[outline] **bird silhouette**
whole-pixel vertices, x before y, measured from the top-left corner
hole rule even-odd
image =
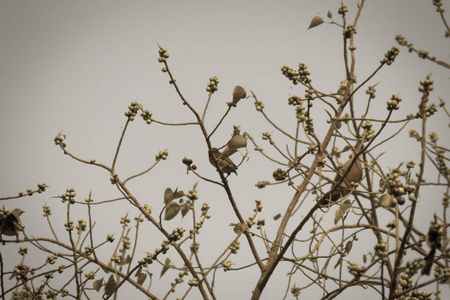
[[[352,189],[351,182],[358,183],[362,180],[363,170],[361,163],[358,159],[354,162],[350,170],[340,185],[336,188],[336,184],[340,181],[342,176],[346,173],[349,166],[352,160],[353,159],[349,159],[343,166],[341,171],[337,173],[331,190],[335,189],[333,192],[329,191],[323,197],[322,204],[327,205],[335,202],[351,193]]]
[[[25,212],[20,209],[16,208],[0,221],[0,233],[1,235],[12,236],[16,236],[16,237],[18,241],[18,235],[22,228],[22,224],[19,217],[23,213]]]

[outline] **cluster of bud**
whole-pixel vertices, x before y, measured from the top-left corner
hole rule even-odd
[[[256,224],[255,217],[253,216],[249,216],[247,220],[246,221],[247,227],[250,228],[254,225]]]
[[[271,133],[267,132],[263,132],[265,133],[262,133],[262,139],[264,140],[268,140],[271,145],[275,144],[274,143],[273,139],[271,137]]]
[[[74,221],[70,220],[68,222],[64,224],[64,227],[66,227],[66,231],[70,231],[69,232],[73,230],[74,229],[73,222]]]
[[[301,292],[301,288],[296,286],[295,283],[294,285],[291,289],[291,293],[294,297],[298,297],[299,296]]]
[[[210,78],[210,82],[207,84],[206,91],[210,93],[213,93],[218,90],[218,88],[219,80],[217,76],[213,76],[211,77]]]
[[[156,160],[163,159],[161,160],[166,160],[168,156],[169,155],[167,150],[160,150],[158,154],[155,157]]]
[[[388,228],[392,230],[396,228],[396,222],[393,220],[389,222],[386,226]]]
[[[270,184],[270,181],[264,180],[260,181],[259,181],[254,185],[258,188],[261,189],[266,187],[266,185]]]
[[[63,148],[67,147],[65,146],[67,145],[63,142],[66,137],[63,133],[62,135],[62,130],[54,139],[55,145],[58,145],[62,147]]]
[[[63,203],[68,200],[72,205],[75,201],[74,198],[76,195],[75,189],[72,187],[73,188],[68,188],[66,189],[66,193],[64,193],[61,197]]]
[[[221,265],[222,265],[223,269],[225,272],[231,270],[232,266],[232,264],[231,260],[227,259],[228,260],[224,260]]]
[[[348,12],[348,9],[346,5],[344,5],[341,1],[341,6],[339,7],[338,12],[339,14],[344,15]]]
[[[53,264],[57,261],[55,260],[59,257],[56,255],[49,255],[46,260],[46,262],[52,265]]]
[[[397,94],[393,94],[391,98],[387,101],[387,110],[391,111],[393,110],[397,110],[399,109],[399,105],[398,105],[402,100],[402,98]]]
[[[110,180],[111,184],[115,184],[117,183],[118,175],[117,173],[112,173],[110,177]]]
[[[207,203],[203,203],[201,208],[202,216],[207,215],[208,213],[208,209],[209,211],[210,207]]]
[[[310,100],[314,100],[316,98],[315,91],[316,90],[308,88],[306,89],[305,90],[305,99]]]
[[[265,221],[266,220],[262,219],[263,220],[259,219],[256,224],[257,225],[257,229],[259,230],[263,227],[261,226],[265,226]]]
[[[353,275],[357,278],[361,276],[365,272],[365,268],[363,266],[359,265],[356,263],[352,262],[348,262],[347,268],[348,268],[349,273]]]
[[[151,124],[152,123],[154,119],[153,120],[152,113],[150,111],[146,110],[142,112],[141,115],[144,121],[146,121],[147,124]]]
[[[152,264],[154,260],[156,260],[157,256],[161,253],[166,254],[170,247],[170,245],[172,245],[177,241],[181,239],[185,231],[185,229],[181,227],[176,227],[173,231],[169,237],[169,239],[165,239],[162,243],[160,248],[156,248],[153,255],[152,253],[147,253],[147,255],[142,259],[137,262],[142,266],[147,266],[148,264]]]
[[[424,264],[423,260],[419,258],[412,261],[407,262],[406,267],[399,277],[399,283],[402,288],[405,289],[412,287],[412,277],[422,268]]]
[[[445,161],[446,159],[444,155],[446,151],[443,149],[436,147],[435,146],[437,155],[436,157],[436,161],[438,168],[439,172],[447,178],[450,173],[450,168],[447,167]]]
[[[188,283],[189,286],[198,286],[199,282],[196,278],[191,278]]]
[[[41,193],[45,191],[46,187],[49,187],[44,183],[38,183],[38,193]]]
[[[390,190],[390,194],[394,197],[394,199],[399,205],[403,205],[405,202],[404,196],[406,193],[404,186],[400,179],[398,170],[394,170],[388,174],[387,178],[387,182],[389,186]],[[394,205],[395,207],[395,203],[393,203]]]
[[[86,246],[85,249],[85,255],[89,256],[90,255],[94,252],[94,248],[90,246]]]
[[[388,259],[388,252],[386,246],[386,242],[387,241],[383,240],[382,241],[376,244],[374,248],[375,250],[375,254],[380,257],[383,261],[387,261]]]
[[[199,249],[200,245],[198,242],[195,242],[190,245],[190,249],[192,253],[197,253]]]
[[[263,207],[262,204],[261,200],[256,199],[255,202],[256,203],[256,207],[254,208],[254,212],[261,212]]]
[[[433,83],[435,82],[431,79],[427,78],[428,79],[420,80],[420,84],[418,89],[420,92],[433,91],[434,87]]]
[[[196,190],[189,190],[186,196],[191,200],[194,201],[198,199],[198,195]]]
[[[305,129],[309,134],[313,134],[314,132],[314,127],[313,118],[311,116],[307,116],[305,120]]]
[[[296,106],[301,104],[302,100],[300,96],[296,95],[294,95],[288,98],[288,105],[292,105]]]
[[[371,99],[375,98],[376,96],[375,94],[376,90],[373,86],[369,86],[367,90],[366,89],[365,93],[368,94]]]
[[[172,288],[171,291],[171,292],[175,292],[175,288],[176,284],[182,284],[180,283],[184,282],[184,276],[188,275],[188,272],[186,271],[182,272],[179,272],[178,276],[179,277],[175,278],[174,282],[171,283]]]
[[[259,100],[255,100],[255,107],[257,111],[262,111],[265,106],[263,102]]]
[[[299,63],[298,72],[299,80],[305,84],[310,83],[312,80],[307,76],[310,76],[311,73],[310,72],[308,69],[307,65],[304,63]]]
[[[365,130],[364,135],[364,141],[369,141],[375,137],[375,130],[371,127],[373,127],[373,124],[368,120],[369,121],[364,121],[361,126]]]
[[[231,244],[229,250],[230,248],[230,252],[233,254],[237,254],[237,253],[240,248],[240,242],[237,240]]]
[[[129,218],[127,214],[126,216],[122,216],[120,222],[120,224],[124,224],[125,225],[130,223],[131,221],[130,216]]]
[[[411,292],[411,297],[409,297],[409,299],[414,300],[430,300],[432,299],[431,296],[433,294],[426,291],[420,291],[416,290]]]
[[[390,49],[389,49],[385,55],[385,56],[380,62],[380,63],[390,65],[392,64],[399,53],[399,51],[398,47],[395,47],[395,46]]]
[[[107,234],[107,236],[106,240],[111,243],[115,240],[114,236],[110,234]]]
[[[277,169],[277,170],[273,172],[273,178],[277,181],[282,181],[286,179],[287,177],[287,173],[280,168]]]
[[[293,68],[286,65],[285,65],[281,68],[282,74],[286,76],[288,79],[292,81],[294,85],[296,85],[300,82],[304,83],[305,84],[309,83],[312,81],[308,76],[310,75],[310,71],[308,69],[306,64],[302,63],[300,63],[297,71]]]
[[[28,249],[25,247],[20,247],[18,252],[21,256],[25,256],[28,252]]]
[[[141,106],[138,102],[134,101],[128,106],[128,110],[124,113],[126,117],[128,117],[129,120],[132,121],[134,120],[134,118],[141,107]]]
[[[302,122],[306,120],[307,119],[307,115],[305,106],[299,105],[297,105],[296,108],[296,117],[299,122]]]
[[[85,231],[87,226],[87,221],[82,219],[78,220],[78,226],[77,224],[76,228],[78,232]]]
[[[123,250],[122,248],[121,251],[121,252],[125,252],[125,250],[127,250],[131,248],[131,241],[130,237],[126,236],[125,235],[122,239]]]
[[[151,212],[151,206],[148,204],[144,204],[143,209],[146,214],[151,214],[152,210]]]
[[[27,274],[30,272],[30,268],[28,266],[21,264],[17,264],[19,265],[16,265],[13,271],[13,276],[18,280],[27,280]]]
[[[166,61],[169,57],[169,53],[168,53],[166,48],[164,47],[160,47],[159,52],[158,50],[159,54],[158,62],[163,63],[167,62]]]
[[[352,24],[347,25],[347,28],[344,29],[343,32],[344,37],[347,39],[351,38],[353,35],[357,33],[356,27]]]
[[[94,271],[90,271],[90,272],[85,273],[85,278],[86,276],[87,280],[93,280],[95,277],[95,273]]]
[[[434,275],[436,279],[437,278],[441,277],[439,281],[439,283],[443,284],[447,283],[450,279],[450,269],[449,267],[441,268],[440,266],[436,265],[435,267],[435,271]]]

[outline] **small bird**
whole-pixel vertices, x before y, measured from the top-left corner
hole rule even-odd
[[[345,178],[342,182],[332,193],[328,192],[324,195],[322,204],[327,205],[330,203],[334,203],[342,197],[342,198],[346,196],[352,191],[351,182],[358,183],[361,181],[363,173],[363,169],[360,161],[357,159],[353,164],[351,169]],[[352,160],[351,159],[345,163],[342,168],[342,171],[337,174],[334,180],[335,183],[333,184],[332,189],[334,189],[336,183],[340,180],[342,175],[346,172]]]
[[[422,269],[422,275],[430,275],[431,270],[434,263],[435,254],[437,249],[441,250],[442,246],[441,242],[443,238],[444,234],[444,227],[442,222],[438,221],[436,214],[434,216],[434,221],[432,222],[427,235],[426,236],[425,240],[427,244],[431,249],[427,256],[424,257],[424,265]]]
[[[211,164],[215,167],[216,167],[214,159],[212,155],[212,153],[214,154],[214,157],[216,157],[218,163],[218,167],[222,172],[227,174],[228,175],[232,174],[230,173],[235,173],[237,176],[237,167],[231,159],[227,157],[225,158],[219,158],[222,154],[217,148],[213,148],[213,152],[209,152],[209,160]]]
[[[22,224],[19,217],[23,213],[25,212],[20,209],[16,208],[0,221],[0,237],[1,235],[12,236],[16,236],[16,237],[18,241],[19,230],[20,232],[22,228]]]

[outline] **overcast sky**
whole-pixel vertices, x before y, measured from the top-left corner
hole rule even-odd
[[[49,197],[63,193],[68,186],[76,188],[81,202],[92,189],[94,200],[118,196],[105,172],[76,162],[63,154],[53,143],[53,139],[62,129],[67,136],[68,149],[80,157],[110,164],[125,121],[124,112],[131,101],[138,101],[151,111],[156,119],[168,122],[193,121],[192,115],[181,103],[158,61],[158,42],[170,52],[169,64],[186,98],[196,107],[202,108],[207,98],[205,88],[210,76],[219,76],[219,90],[214,96],[206,121],[211,127],[225,110],[235,84],[250,89],[265,103],[268,114],[293,133],[295,121],[293,114],[288,121],[284,113],[293,111],[286,106],[289,95],[303,93],[303,88],[295,87],[281,74],[280,67],[285,64],[294,67],[304,61],[309,67],[314,82],[323,92],[335,92],[345,76],[342,57],[341,29],[325,24],[307,31],[311,18],[318,15],[325,19],[329,9],[335,21],[340,21],[337,11],[340,1],[278,1],[14,1],[0,0],[0,79],[1,197],[10,196],[42,182],[50,186],[46,193],[29,198],[1,203],[9,208],[24,207],[24,221],[36,210],[40,212],[45,201],[51,203],[54,211],[65,211],[59,202]],[[191,157],[210,176],[217,176],[206,160],[205,146],[197,127],[168,128],[154,124],[147,126],[138,118],[130,127],[119,160],[118,169],[127,175],[141,171],[154,161],[154,155],[160,150],[169,149],[169,159],[159,165],[155,171],[131,184],[136,194],[159,208],[165,187],[189,190],[198,179],[187,175],[179,160],[185,156]],[[393,38],[401,32],[417,47],[426,49],[443,61],[450,61],[448,42],[444,37],[444,26],[430,1],[378,1],[366,1],[355,36],[358,79],[362,82],[378,65],[385,52],[392,46],[398,46]],[[416,110],[420,95],[417,91],[419,81],[431,73],[435,83],[432,102],[438,103],[438,97],[446,98],[450,93],[449,71],[402,49],[396,63],[380,71],[371,83],[379,82],[376,101],[385,101],[394,93],[400,93],[404,100],[401,105],[412,108],[396,115],[397,120]],[[242,167],[237,178],[230,179],[232,185],[248,182],[248,187],[239,189],[240,201],[250,202],[246,214],[251,214],[254,198],[268,201],[267,219],[282,211],[276,207],[287,203],[292,195],[288,193],[280,203],[273,203],[275,196],[253,187],[257,180],[270,179],[272,170],[258,171],[265,162],[253,151],[247,168]],[[255,111],[252,99],[248,99],[232,112],[217,135],[217,144],[226,142],[234,123],[260,140],[260,133],[273,130]],[[201,181],[198,187],[201,202],[209,202],[221,225],[236,221],[220,190]],[[409,128],[419,128],[417,124],[407,128],[399,141],[387,145],[393,166],[403,161],[418,160],[417,143],[408,138]],[[221,300],[240,295],[234,287],[245,286],[245,299],[250,293],[255,280],[243,276],[217,285]],[[280,288],[287,285],[284,272],[271,279],[265,299],[279,299]],[[448,120],[439,123],[437,118],[429,128],[441,133],[441,144],[449,145]],[[133,209],[125,204],[109,207],[111,215],[120,216]],[[230,230],[227,242],[217,239],[218,248],[205,245],[217,254],[234,235]],[[344,1],[350,9],[349,17],[353,19],[356,9],[356,1]],[[439,209],[440,199],[424,217],[427,225],[434,209]],[[25,222],[28,231],[45,230],[31,222]],[[249,260],[236,258],[236,264],[243,265]],[[154,291],[159,295],[167,289],[166,285]],[[98,221],[108,221],[107,216],[98,216]],[[111,220],[120,231],[118,219]],[[183,226],[189,226],[191,221],[183,220]],[[65,216],[55,217],[62,224]],[[320,121],[316,119],[316,126],[320,132]],[[216,233],[204,231],[211,236],[213,240]]]

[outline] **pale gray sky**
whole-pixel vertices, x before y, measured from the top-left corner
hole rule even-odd
[[[46,182],[50,187],[46,193],[29,198],[1,203],[9,208],[22,207],[27,211],[23,217],[27,230],[35,235],[51,233],[40,218],[33,223],[25,221],[37,210],[40,217],[44,202],[52,203],[55,221],[64,224],[64,209],[58,200],[48,199],[73,185],[82,201],[92,189],[94,199],[99,200],[118,196],[105,172],[76,162],[63,154],[53,143],[53,139],[61,129],[65,131],[69,151],[85,159],[96,158],[98,162],[110,163],[125,120],[123,114],[131,101],[137,101],[153,112],[155,119],[168,122],[193,121],[192,115],[181,103],[158,62],[158,42],[170,52],[169,64],[186,98],[201,110],[207,97],[205,88],[210,76],[217,75],[220,81],[219,90],[214,97],[206,120],[211,127],[225,110],[234,86],[239,85],[252,90],[265,103],[267,113],[283,127],[294,131],[295,118],[286,101],[290,94],[303,94],[303,87],[293,87],[281,73],[280,67],[285,64],[294,67],[304,61],[311,71],[314,84],[325,92],[334,92],[345,77],[342,59],[341,29],[325,24],[307,31],[311,18],[318,15],[326,19],[327,10],[332,10],[334,20],[341,21],[337,12],[339,1],[127,1],[12,1],[0,0],[0,135],[2,146],[0,159],[1,173],[1,196],[13,195],[40,182]],[[169,149],[169,159],[158,165],[154,172],[130,184],[136,194],[157,209],[162,205],[162,195],[166,187],[189,190],[198,179],[186,173],[180,161],[185,156],[191,157],[207,176],[217,176],[207,161],[204,143],[196,127],[168,128],[154,124],[147,126],[138,118],[130,127],[119,158],[118,171],[130,175],[146,168],[160,149]],[[448,41],[443,38],[444,26],[430,1],[367,1],[355,35],[358,80],[363,81],[378,65],[380,60],[391,46],[397,46],[394,36],[402,32],[416,47],[426,49],[444,61],[450,61]],[[450,94],[449,71],[422,59],[402,48],[396,62],[380,71],[370,83],[379,82],[376,101],[385,102],[394,93],[400,93],[404,100],[400,106],[412,109],[400,111],[394,118],[399,119],[416,110],[420,95],[417,91],[419,81],[431,73],[435,82],[432,103]],[[270,179],[275,165],[265,168],[266,161],[252,151],[247,166],[242,166],[238,177],[230,179],[245,213],[250,215],[255,198],[265,201],[264,217],[269,221],[292,196],[289,190],[283,197],[268,190],[257,190],[254,186],[257,180]],[[200,181],[198,188],[201,202],[210,202],[213,226],[203,230],[205,255],[219,253],[233,237],[231,229],[224,232],[222,227],[236,220],[221,190]],[[275,131],[255,110],[252,99],[242,101],[217,133],[216,144],[225,143],[235,123],[260,141],[260,132]],[[221,277],[224,272],[218,272],[217,292],[221,299],[247,299],[255,285],[253,270]],[[402,161],[418,160],[417,143],[407,137],[409,128],[419,128],[417,121],[405,130],[399,141],[391,141],[383,151],[390,150],[385,158],[393,167]],[[115,226],[117,233],[120,229],[119,218],[128,210],[133,217],[137,213],[124,203],[109,206],[107,216],[98,216],[98,230],[105,234]],[[280,271],[270,280],[264,299],[279,299],[287,284],[285,273]],[[447,125],[435,119],[428,128],[441,132],[441,144],[449,144]],[[242,255],[232,259],[238,267],[248,263],[246,241],[241,240]],[[424,225],[428,223],[434,209],[439,209],[440,200],[424,209]],[[151,250],[160,245],[160,236],[153,232],[149,239]],[[162,282],[168,283],[153,291],[159,296],[164,292],[175,273]],[[356,1],[346,1],[352,19],[356,10]],[[387,112],[381,104],[380,119]],[[316,119],[316,129],[321,132],[320,120]],[[190,222],[186,217],[182,225],[189,226]]]

